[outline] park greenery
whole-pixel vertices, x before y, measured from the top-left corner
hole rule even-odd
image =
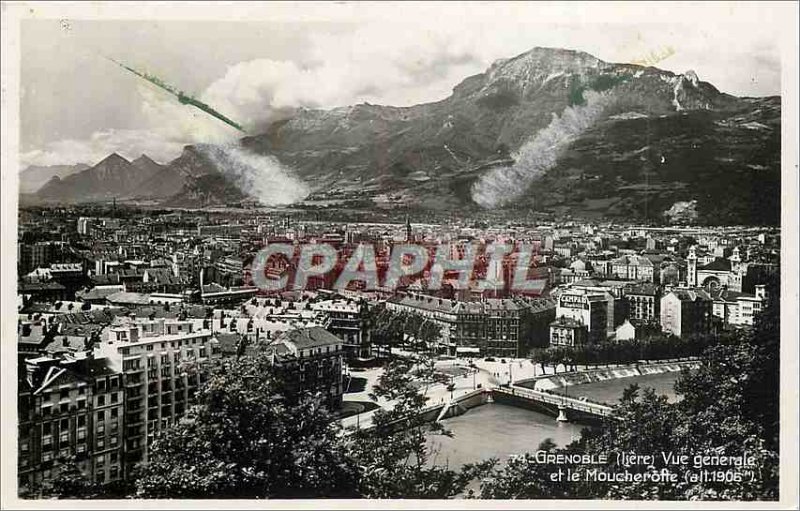
[[[636,340],[622,340],[614,342],[573,346],[558,346],[534,349],[531,353],[531,360],[540,365],[542,373],[546,374],[548,367],[552,367],[555,374],[559,369],[576,371],[578,366],[589,367],[608,366],[614,364],[629,364],[679,358],[700,357],[709,347],[722,343],[731,342],[730,336],[704,335],[695,335],[684,338],[658,332]]]
[[[413,350],[426,353],[430,352],[433,343],[441,337],[442,333],[441,327],[427,317],[414,313],[393,311],[386,308],[385,304],[380,304],[370,309],[366,319],[367,330],[370,334],[373,348],[379,356],[387,356],[391,347],[406,347]]]
[[[430,435],[452,435],[441,423],[426,422],[420,413],[428,407],[426,394],[431,385],[446,384],[429,357],[389,359],[373,393],[396,403],[393,408],[376,411],[372,428],[344,431],[320,394],[294,392],[272,367],[266,346],[220,361],[213,369],[194,406],[180,420],[156,436],[147,464],[140,465],[132,476],[127,496],[141,498],[449,498],[460,496],[489,499],[554,498],[673,500],[770,500],[778,498],[779,402],[779,302],[772,300],[751,329],[682,340],[674,337],[652,336],[642,341],[576,348],[553,348],[534,352],[533,359],[543,366],[586,366],[692,356],[697,357],[699,368],[682,374],[675,389],[683,398],[672,403],[650,389],[628,388],[614,409],[614,417],[591,429],[585,429],[578,440],[563,448],[546,439],[537,449],[555,453],[607,454],[610,460],[606,470],[644,473],[678,469],[662,463],[624,468],[616,465],[614,453],[751,456],[756,460],[750,476],[737,481],[680,481],[676,484],[551,481],[552,466],[535,462],[530,454],[501,463],[495,459],[460,467],[437,466],[427,440]],[[415,338],[424,344],[431,322],[383,309],[372,315],[373,339],[388,346]],[[73,463],[67,462],[55,479],[31,495],[67,498],[90,498],[108,495],[87,481]],[[576,464],[574,471],[589,470],[592,466]]]

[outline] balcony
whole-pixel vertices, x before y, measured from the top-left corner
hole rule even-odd
[[[129,416],[126,422],[126,426],[133,427],[138,426],[142,424],[144,424],[145,420],[144,416],[140,415],[135,415],[137,416]]]

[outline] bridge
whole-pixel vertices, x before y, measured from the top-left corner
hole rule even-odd
[[[558,421],[568,421],[571,414],[575,418],[579,416],[602,419],[612,416],[613,408],[607,405],[537,390],[516,386],[510,387],[499,387],[491,389],[496,401],[527,402],[556,415]]]

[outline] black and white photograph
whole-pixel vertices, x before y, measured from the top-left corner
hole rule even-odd
[[[168,508],[490,508],[611,506],[713,508],[734,502],[798,510],[797,139],[798,3],[780,2],[3,2],[2,171],[2,509],[58,509],[84,506]]]

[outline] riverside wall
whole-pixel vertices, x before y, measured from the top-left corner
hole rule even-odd
[[[692,369],[698,367],[700,363],[697,359],[676,361],[634,364],[623,366],[619,366],[583,371],[564,372],[558,374],[544,375],[515,382],[515,385],[538,390],[551,390],[570,386],[603,381],[671,372],[679,372],[684,369]]]

